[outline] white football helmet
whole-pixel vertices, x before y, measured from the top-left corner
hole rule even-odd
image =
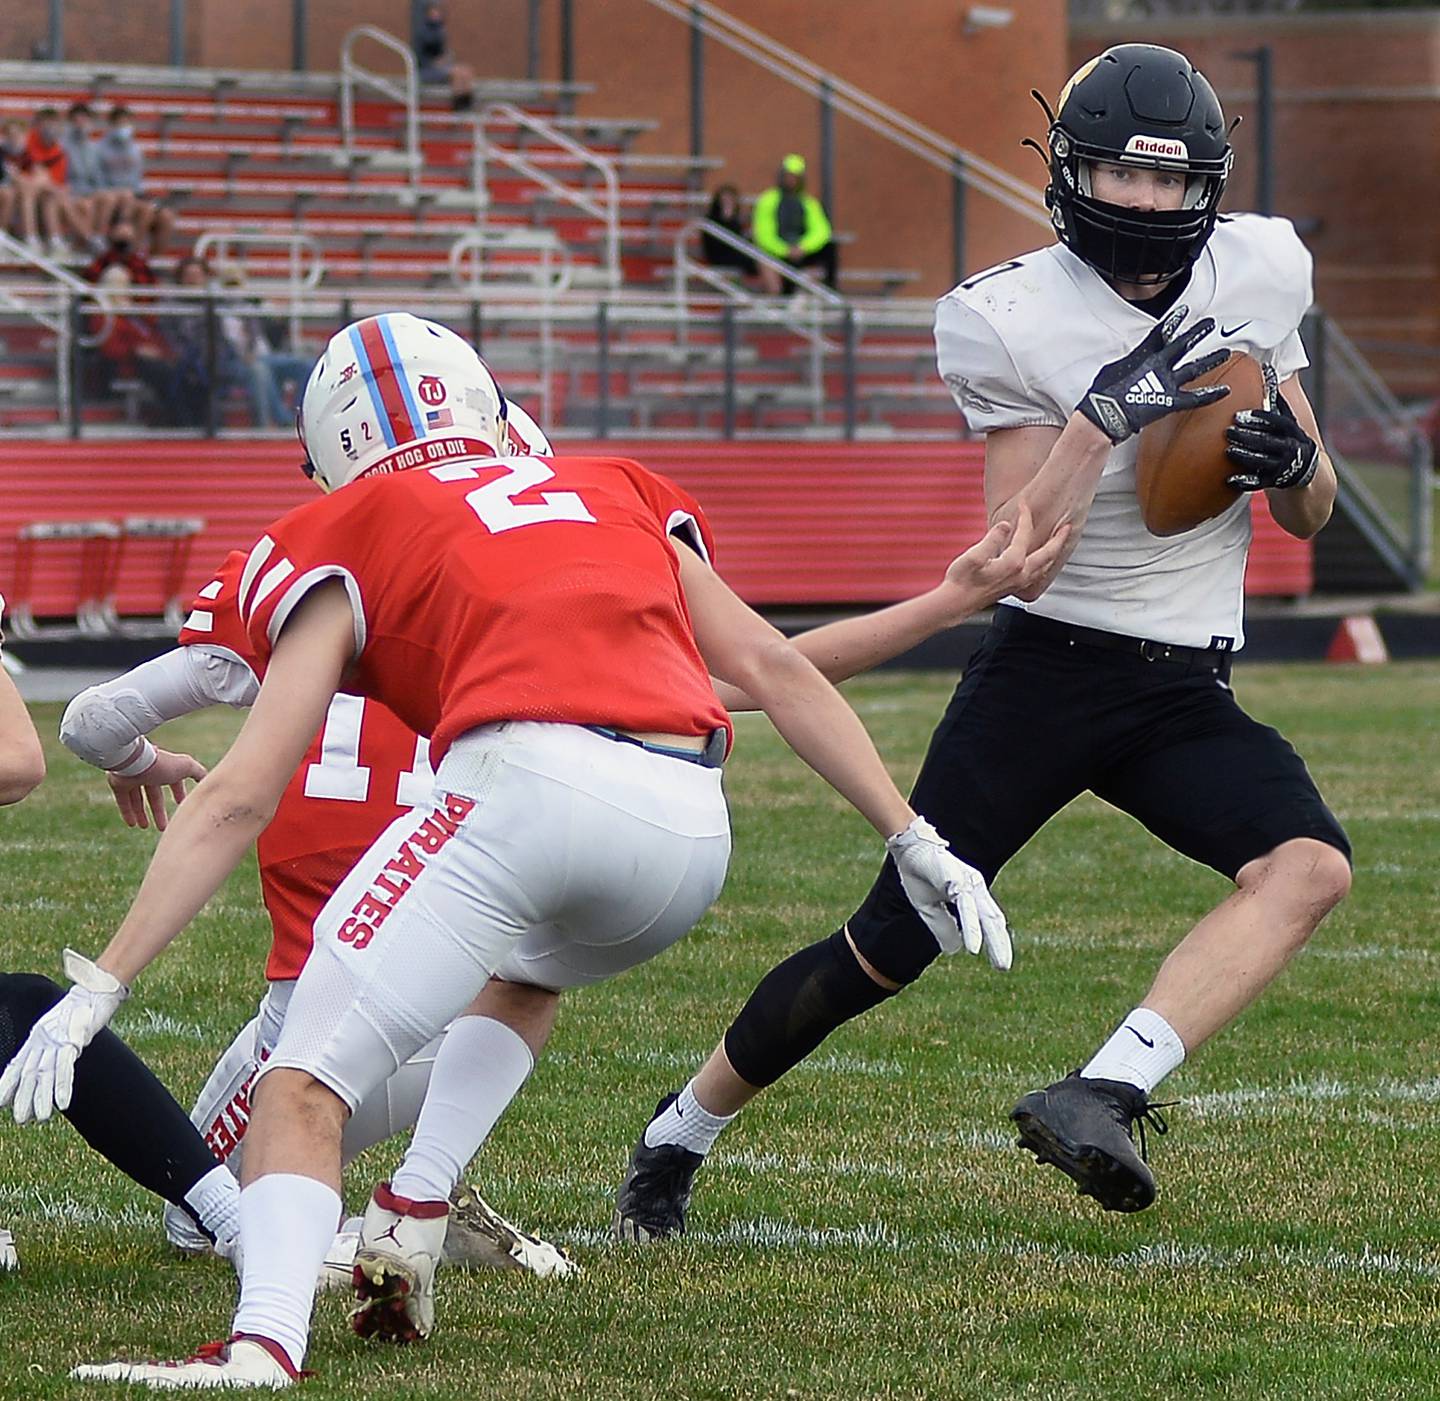
[[[533,418],[520,404],[513,400],[507,400],[508,447],[504,450],[510,456],[553,456],[553,448],[546,435]]]
[[[366,475],[435,465],[459,454],[439,449],[438,439],[463,440],[470,455],[510,453],[506,400],[497,382],[473,348],[448,328],[404,312],[391,312],[354,322],[333,336],[306,383],[296,427],[308,458],[304,469],[328,492]]]

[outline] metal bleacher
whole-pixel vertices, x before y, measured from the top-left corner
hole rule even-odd
[[[512,392],[536,403],[554,434],[610,432],[955,436],[964,429],[932,371],[929,304],[894,296],[917,277],[913,270],[852,268],[846,274],[853,323],[848,345],[838,316],[822,335],[807,295],[772,305],[739,284],[701,285],[676,276],[676,241],[703,210],[718,158],[635,151],[634,141],[656,125],[650,116],[576,114],[584,85],[487,80],[477,85],[475,114],[453,113],[441,96],[416,92],[413,110],[394,97],[404,83],[353,65],[347,48],[342,73],[305,74],[0,62],[0,115],[27,115],[43,103],[122,101],[132,112],[147,162],[147,186],[176,212],[176,246],[227,244],[268,313],[291,328],[294,350],[312,354],[348,315],[398,305],[436,316],[479,338]],[[69,349],[35,313],[63,316],[75,300],[34,264],[7,263],[0,249],[0,431],[137,432],[143,403],[140,387],[66,411],[60,362]],[[217,429],[248,429],[249,419],[232,395],[213,415]],[[311,255],[304,279],[296,275],[292,250],[301,234]],[[563,248],[563,288],[550,276],[546,246]],[[859,410],[833,399],[843,367]],[[451,255],[462,238],[470,240],[463,272]],[[173,254],[154,263],[163,283],[173,266]],[[21,287],[31,313],[13,306]]]

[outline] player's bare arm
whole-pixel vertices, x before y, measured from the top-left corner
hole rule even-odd
[[[0,806],[18,803],[40,784],[45,774],[45,763],[40,741],[22,699],[7,672],[0,668]]]
[[[1028,508],[1022,502],[1016,519],[997,521],[980,540],[952,561],[940,583],[923,594],[875,612],[827,624],[792,637],[790,642],[832,683],[838,683],[888,661],[944,629],[955,626],[1008,595],[1034,586],[1059,566],[1070,526],[1062,523],[1044,537],[1035,530]],[[737,687],[718,680],[714,683],[718,699],[732,712],[759,709],[753,698]]]
[[[1070,526],[1067,541],[1048,574],[1017,595],[1029,601],[1039,596],[1059,572],[1079,540],[1110,452],[1154,421],[1226,396],[1225,386],[1186,389],[1189,382],[1226,361],[1229,352],[1222,349],[1190,361],[1185,357],[1216,328],[1212,318],[1203,318],[1181,333],[1188,310],[1183,304],[1166,315],[1130,353],[1103,367],[1062,431],[1037,425],[994,431],[987,438],[986,499],[992,521],[1012,518],[1023,500],[1041,530],[1050,531],[1063,524]]]
[[[682,582],[697,644],[712,673],[752,694],[790,747],[883,835],[908,897],[944,951],[986,952],[995,968],[1009,969],[1012,946],[1004,918],[977,871],[956,859],[928,821],[917,815],[897,789],[862,723],[841,695],[787,639],[737,597],[705,561],[678,546]]]
[[[1323,445],[1318,422],[1298,377],[1293,375],[1280,384],[1275,412],[1239,416],[1229,431],[1230,446],[1227,455],[1241,470],[1229,482],[1243,490],[1265,489],[1271,515],[1284,530],[1299,539],[1311,539],[1326,525],[1332,512],[1338,485],[1334,466]]]
[[[166,789],[176,804],[184,798],[186,785],[205,777],[205,769],[193,756],[158,749],[147,736],[162,724],[214,704],[249,705],[258,686],[253,673],[240,661],[196,647],[180,647],[142,664],[114,680],[85,689],[69,703],[60,723],[60,741],[81,760],[103,770],[126,826],[146,828],[152,819],[160,832],[167,826]]]
[[[22,800],[42,782],[45,774],[45,763],[42,747],[25,705],[8,673],[0,665],[0,805],[10,805]],[[4,600],[0,595],[0,620],[3,620]],[[0,633],[0,645],[3,645],[3,633]]]
[[[195,916],[237,864],[266,823],[320,725],[354,647],[353,619],[348,599],[339,585],[321,585],[298,606],[277,642],[265,682],[233,746],[177,812],[159,845],[130,911],[96,964],[127,985]]]
[[[756,700],[794,751],[850,802],[886,838],[903,831],[916,816],[896,787],[856,714],[799,649],[739,599],[702,559],[682,547],[677,552],[681,562],[681,579],[700,651],[714,677],[739,687]]]

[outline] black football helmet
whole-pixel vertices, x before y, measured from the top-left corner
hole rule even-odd
[[[1212,86],[1182,53],[1151,44],[1126,44],[1113,47],[1080,68],[1064,87],[1048,133],[1049,182],[1044,196],[1059,238],[1075,254],[1107,278],[1142,284],[1168,281],[1183,272],[1198,257],[1213,229],[1233,158],[1223,111]],[[1184,207],[1174,211],[1141,211],[1099,201],[1091,196],[1090,167],[1094,161],[1182,171],[1188,176]]]

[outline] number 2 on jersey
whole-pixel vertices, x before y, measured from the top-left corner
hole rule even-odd
[[[542,493],[537,502],[518,502],[514,499],[524,492],[554,478],[554,470],[537,458],[516,458],[503,462],[505,473],[466,495],[465,501],[493,535],[529,525],[553,521],[593,523],[595,519],[577,493],[570,491]],[[456,463],[430,469],[432,476],[441,481],[473,479],[499,463]]]

